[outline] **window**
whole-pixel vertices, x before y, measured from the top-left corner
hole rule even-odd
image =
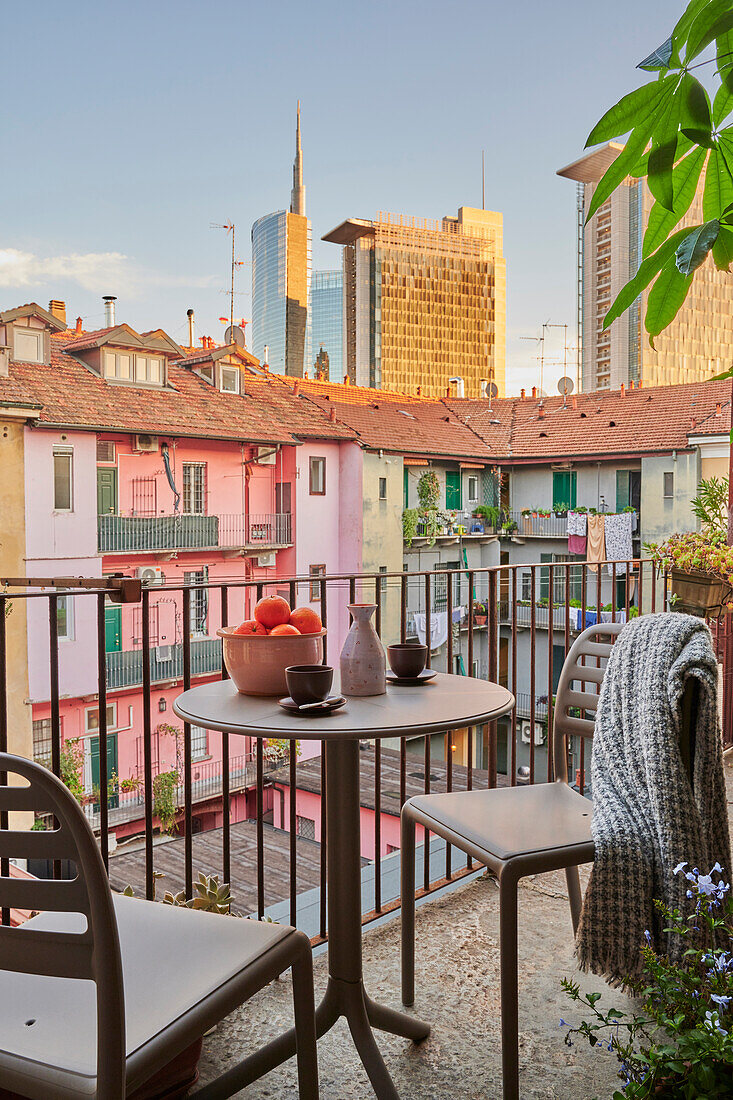
[[[191,725],[190,730],[191,757],[192,761],[199,761],[208,757],[208,731],[202,727]]]
[[[96,455],[98,463],[115,463],[115,442],[104,440],[98,440],[96,446]]]
[[[147,478],[132,478],[132,514],[136,516],[155,516],[157,512],[157,481],[155,477]]]
[[[579,565],[567,568],[559,563],[564,563],[576,561],[581,562],[585,560],[583,555],[577,556],[562,554],[540,554],[540,562],[550,562],[558,566],[553,571],[553,604],[565,605],[566,595],[566,578],[568,589],[568,599],[580,601],[582,597],[582,581],[583,567]],[[539,598],[548,599],[549,593],[549,569],[543,567],[540,571]]]
[[[69,448],[55,448],[53,452],[54,482],[54,511],[73,511],[73,451]]]
[[[443,564],[439,562],[434,568],[442,568],[454,572],[452,583],[452,603],[454,608],[460,605],[461,591],[461,568],[463,564],[459,561],[448,561]],[[445,611],[447,607],[447,573],[438,573],[434,578],[433,611]]]
[[[474,504],[478,503],[479,497],[479,480],[478,476],[470,475],[467,480],[468,504]]]
[[[311,456],[309,462],[309,491],[310,495],[325,495],[326,489],[326,461],[325,457],[317,457]]]
[[[222,392],[239,393],[239,373],[238,368],[221,366],[220,371],[220,388]]]
[[[52,743],[51,718],[47,718],[33,721],[33,759],[37,762],[45,764],[50,764],[52,751]]]
[[[674,495],[674,472],[665,472],[663,476],[664,479],[663,484],[663,495],[665,499],[671,499]]]
[[[162,381],[162,361],[159,357],[141,356],[135,356],[135,380],[139,382],[145,382],[153,384],[160,384]]]
[[[387,591],[387,566],[380,566],[379,569],[380,578],[379,581],[379,588],[381,594],[385,594]]]
[[[313,840],[315,840],[315,820],[302,816],[296,815],[296,832],[298,836]]]
[[[14,358],[19,361],[33,363],[44,363],[45,330],[14,327]]]
[[[104,377],[109,378],[118,379],[128,381],[133,380],[133,372],[132,355],[128,352],[105,351],[103,360],[104,366]]]
[[[208,603],[208,592],[206,588],[196,588],[191,591],[190,598],[190,614],[189,627],[191,635],[206,635],[207,631]],[[197,585],[206,584],[208,577],[208,570],[205,568],[199,571],[184,572],[184,584],[189,585]]]
[[[309,587],[309,598],[311,602],[320,600],[321,596],[321,583],[311,579]],[[326,569],[325,564],[319,564],[309,566],[309,576],[313,578],[325,575]]]
[[[553,471],[553,511],[572,509],[576,507],[577,499],[577,471]]]
[[[205,515],[205,481],[206,463],[183,463],[183,473],[182,477],[183,491],[183,512],[187,514]]]
[[[157,356],[134,355],[130,352],[111,350],[105,350],[103,358],[103,368],[104,376],[111,379],[160,385],[163,380],[163,359]]]
[[[85,711],[85,732],[96,734],[99,730],[99,712],[98,708],[90,708]],[[116,704],[112,703],[106,707],[107,727],[108,733],[116,728]]]
[[[57,628],[59,640],[73,640],[74,603],[71,596],[59,595],[57,599]]]
[[[387,500],[387,477],[379,477],[379,500],[383,501]]]

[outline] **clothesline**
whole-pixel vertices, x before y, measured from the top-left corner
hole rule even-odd
[[[626,562],[633,558],[632,537],[637,525],[637,512],[601,513],[591,513],[568,511],[567,518],[568,552],[577,556],[584,556],[589,563],[616,562],[615,570],[617,575],[626,575]],[[591,564],[590,569],[596,571],[600,567],[596,564]],[[612,575],[614,567],[610,564],[607,571]]]

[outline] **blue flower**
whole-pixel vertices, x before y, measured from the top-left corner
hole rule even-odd
[[[647,944],[651,945],[652,943],[652,938],[649,931],[645,929],[644,934]]]
[[[724,1008],[726,1008],[733,998],[733,997],[726,995],[711,994],[710,1000]]]
[[[718,1011],[706,1011],[705,1018],[703,1025],[711,1031],[720,1035],[727,1036],[728,1032],[720,1026],[720,1021]]]
[[[673,874],[676,875],[683,869],[689,865],[686,861],[685,862],[681,862],[677,864],[677,865],[673,870]]]

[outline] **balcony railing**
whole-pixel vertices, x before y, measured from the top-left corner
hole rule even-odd
[[[469,615],[463,631],[448,630],[430,663],[450,671],[478,669],[489,681],[504,682],[519,701],[511,716],[462,735],[447,733],[401,743],[391,757],[388,749],[362,753],[362,805],[376,808],[364,811],[365,843],[378,854],[368,869],[371,883],[365,923],[397,908],[397,876],[381,872],[388,841],[399,844],[397,811],[415,785],[434,790],[548,781],[554,777],[548,737],[525,736],[527,712],[548,729],[552,728],[554,686],[559,666],[573,641],[570,594],[578,582],[582,608],[613,603],[614,613],[628,617],[633,607],[642,615],[667,608],[666,578],[658,576],[651,562],[625,562],[624,574],[634,579],[625,585],[622,601],[613,568],[592,571],[583,563],[526,564],[461,570],[460,591],[487,605],[488,626],[477,628]],[[229,738],[223,737],[220,761],[193,762],[191,728],[184,724],[181,752],[179,833],[183,834],[185,890],[191,895],[195,871],[220,874],[233,891],[257,897],[257,916],[279,903],[278,918],[305,927],[316,942],[328,936],[324,875],[304,906],[306,877],[298,862],[298,833],[304,817],[316,822],[315,836],[326,837],[324,804],[307,784],[295,754],[285,764],[290,795],[272,785],[265,746],[257,740],[254,761],[230,754]],[[100,790],[95,823],[103,859],[108,866],[116,814],[123,811],[128,799],[109,789],[107,753],[108,685],[141,685],[133,729],[117,735],[141,739],[141,788],[128,794],[140,824],[145,895],[153,897],[156,865],[168,845],[155,843],[154,755],[158,700],[152,686],[158,676],[176,676],[186,691],[199,671],[218,672],[218,643],[185,639],[181,650],[166,663],[150,645],[152,608],[160,589],[143,589],[140,599],[142,649],[132,654],[105,654],[105,596],[115,586],[132,601],[138,593],[122,579],[64,582],[64,599],[96,601],[96,679],[77,702],[88,711],[91,696],[97,699]],[[58,591],[37,588],[37,578],[0,593],[0,750],[12,742],[15,727],[9,726],[9,695],[22,680],[16,665],[27,625],[33,625],[32,651],[46,657],[52,771],[62,774],[62,715],[71,705],[63,677],[69,658],[59,661]],[[345,604],[356,599],[376,602],[375,624],[385,643],[404,639],[413,615],[432,608],[436,592],[445,593],[445,614],[450,623],[459,588],[454,570],[319,577],[320,615],[327,627],[324,660],[334,662],[346,623]],[[288,588],[292,604],[309,601],[309,576],[195,586],[169,585],[164,589],[181,622],[189,622],[197,586],[216,592],[208,614],[224,614],[249,587],[258,596]],[[476,870],[476,866],[433,840],[422,850],[425,892],[431,892]],[[552,639],[538,628],[537,615],[522,627],[519,600],[526,571],[530,572],[530,592],[565,592]],[[194,807],[203,798],[218,801],[216,816],[221,823],[204,847],[207,864],[194,864]],[[733,659],[723,666],[723,732],[726,743],[733,743]],[[243,782],[256,793],[247,806],[251,821],[233,821],[231,793]],[[583,791],[587,764],[585,741],[571,743],[571,771]],[[720,657],[733,652],[730,616],[712,625]],[[48,625],[39,637],[36,624],[44,618],[24,615],[24,601],[40,600]],[[271,817],[294,825],[287,839],[269,824]],[[305,762],[325,775],[322,747],[319,760]],[[427,617],[427,642],[434,650],[431,618]],[[110,806],[110,794],[119,796],[120,807]],[[325,846],[319,846],[320,864],[325,867]],[[143,664],[142,654],[151,652],[150,665]],[[79,613],[76,623],[91,619]]]
[[[232,514],[210,515],[187,514],[167,516],[98,515],[98,552],[103,553],[140,553],[170,550],[195,550],[245,548],[266,550],[291,544],[291,514]]]
[[[143,651],[138,649],[127,651],[114,651],[106,654],[106,685],[108,689],[121,689],[143,684]],[[148,652],[151,684],[173,679],[181,679],[184,671],[183,644],[153,647]],[[190,671],[192,678],[221,671],[222,648],[220,639],[191,640],[190,649]]]

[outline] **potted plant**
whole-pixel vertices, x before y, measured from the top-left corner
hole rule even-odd
[[[533,516],[536,517],[536,512],[533,513],[531,509],[527,508],[521,510],[522,524],[522,530],[525,535],[529,535],[532,533],[533,525]]]
[[[488,614],[488,610],[486,604],[481,602],[475,602],[473,605],[473,617],[474,625],[479,626],[484,626],[487,624]]]
[[[570,509],[569,505],[563,502],[554,507],[553,511],[556,517],[561,518],[565,518],[567,514]]]
[[[403,540],[409,547],[418,532],[419,522],[419,513],[417,509],[413,508],[405,508],[402,514]]]
[[[518,529],[518,526],[516,522],[512,520],[508,520],[510,521],[505,522],[502,529],[503,533],[507,536],[515,534]]]
[[[660,568],[670,573],[673,609],[699,616],[719,616],[726,613],[733,605],[733,547],[726,544],[726,529],[724,517],[727,513],[728,479],[711,478],[700,483],[697,497],[692,502],[693,513],[702,522],[701,530],[674,534],[660,544],[648,544],[645,549]]]

